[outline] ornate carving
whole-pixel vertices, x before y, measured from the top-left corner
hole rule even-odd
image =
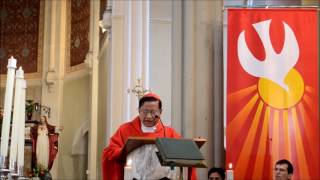
[[[17,66],[23,66],[25,73],[36,73],[40,72],[41,67],[39,67],[40,63],[39,53],[43,52],[38,50],[39,44],[42,44],[42,36],[40,36],[42,28],[41,18],[40,16],[42,13],[42,2],[39,0],[15,0],[13,1],[1,1],[0,4],[0,59],[0,74],[6,74],[6,66],[7,60],[10,56],[14,55],[18,59]]]
[[[75,66],[83,63],[86,58],[86,56],[89,51],[89,40],[90,18],[90,1],[82,0],[72,0],[71,3],[71,31],[70,52],[70,66]]]

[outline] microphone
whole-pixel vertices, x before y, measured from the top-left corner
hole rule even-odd
[[[164,138],[166,138],[166,134],[165,127],[159,115],[156,115],[155,117],[157,120],[158,118],[163,128],[164,134]]]

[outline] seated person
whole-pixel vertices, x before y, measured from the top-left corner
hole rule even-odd
[[[275,165],[274,172],[274,179],[279,180],[288,180],[292,178],[293,172],[293,165],[290,163],[291,162],[285,159],[283,159],[278,161],[277,161]]]
[[[208,172],[208,180],[224,180],[225,178],[225,170],[222,168],[215,167],[211,168]]]

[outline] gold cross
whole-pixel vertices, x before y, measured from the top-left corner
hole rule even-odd
[[[128,89],[127,92],[129,93],[131,92],[135,94],[138,98],[140,100],[146,92],[150,91],[148,90],[143,87],[142,88],[141,79],[139,78],[137,79],[137,83],[132,89]]]

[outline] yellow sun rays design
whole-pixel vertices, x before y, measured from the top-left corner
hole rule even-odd
[[[232,117],[230,117],[227,126],[227,145],[232,149],[236,149],[240,152],[233,156],[235,171],[235,178],[240,179],[262,179],[264,172],[268,169],[270,174],[272,173],[271,169],[277,160],[284,158],[288,159],[294,162],[298,172],[294,175],[296,179],[303,177],[308,179],[312,176],[308,169],[314,165],[320,166],[316,159],[320,149],[311,147],[317,137],[317,129],[312,131],[312,127],[319,126],[310,116],[314,116],[314,112],[310,111],[314,105],[313,97],[316,97],[316,91],[310,86],[305,85],[298,71],[293,69],[287,74],[286,82],[289,87],[289,91],[285,91],[273,82],[266,79],[259,79],[259,83],[239,90],[228,95],[228,106],[232,107],[239,102],[247,101],[243,107]],[[270,157],[269,167],[265,167],[266,156]],[[246,127],[247,135],[239,137]],[[252,158],[254,158],[252,167],[249,163],[252,162]],[[237,146],[242,143],[242,147]]]

